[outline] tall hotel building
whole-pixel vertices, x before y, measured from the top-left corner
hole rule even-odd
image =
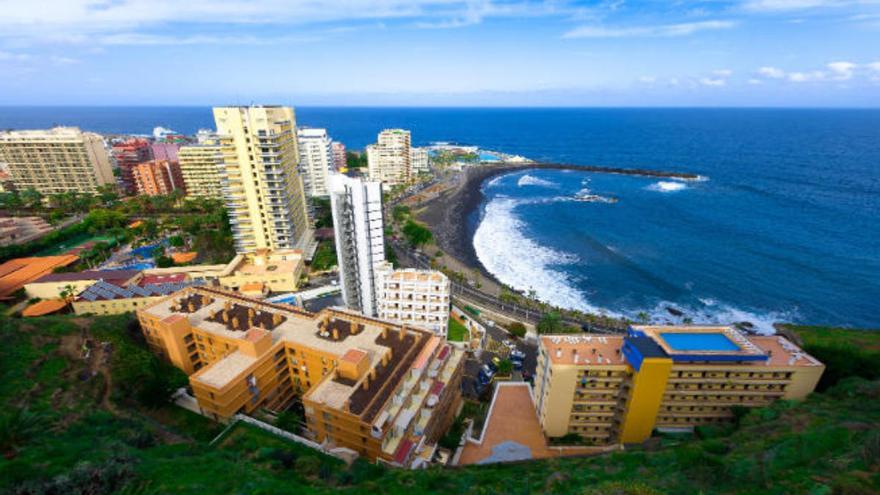
[[[300,166],[306,195],[310,197],[326,197],[328,193],[327,186],[328,176],[333,168],[333,158],[330,139],[325,129],[306,128],[297,130],[300,158]]]
[[[409,183],[412,179],[412,168],[411,135],[409,131],[401,129],[387,129],[379,133],[377,143],[367,146],[368,171],[371,180],[378,181],[387,186]]]
[[[137,194],[153,196],[158,195],[166,195],[176,191],[180,191],[185,193],[184,183],[178,163],[165,160],[154,160],[138,164],[131,169],[132,177],[136,187]]]
[[[375,316],[377,312],[376,290],[377,274],[385,269],[385,261],[382,198],[381,184],[377,182],[366,182],[339,174],[332,174],[329,181],[329,189],[335,234],[338,268],[343,297],[346,306],[370,316]]]
[[[112,145],[112,152],[113,157],[119,170],[119,175],[122,186],[125,193],[131,195],[136,194],[137,189],[133,173],[133,170],[138,164],[146,162],[152,159],[151,147],[149,141],[142,139],[134,138]]]
[[[225,421],[238,413],[249,414],[261,409],[283,411],[300,395],[310,436],[326,446],[347,448],[366,458],[404,467],[423,467],[435,453],[437,441],[448,428],[459,405],[464,353],[431,333],[364,316],[348,310],[326,309],[315,315],[284,305],[275,305],[212,289],[191,287],[136,311],[146,340],[152,350],[186,372],[199,407],[205,415]]]
[[[347,167],[346,152],[346,148],[344,144],[334,140],[331,144],[331,151],[333,158],[333,163],[335,171],[339,171]]]
[[[760,407],[779,399],[803,399],[813,391],[825,366],[782,336],[745,336],[732,327],[698,327],[632,326],[626,335],[562,335],[541,337],[534,392],[539,419],[546,434],[554,438],[575,432],[596,444],[639,443],[649,438],[654,429],[673,431],[691,429],[695,426],[732,421],[734,406]]]
[[[293,108],[279,106],[251,106],[247,107],[215,107],[213,112],[223,151],[222,189],[229,215],[237,252],[247,252],[267,248],[272,250],[295,249],[309,249],[313,242],[302,181],[297,169],[299,159]]]
[[[222,153],[222,148],[217,140],[212,141],[204,137],[203,143],[196,145],[183,146],[179,149],[178,157],[181,173],[186,190],[187,196],[202,198],[222,198],[221,183],[221,168],[223,164]]]
[[[77,128],[67,127],[58,127],[50,130],[28,130],[0,132],[0,163],[6,163],[13,185],[20,191],[32,188],[45,195],[69,192],[96,193],[100,185],[115,184],[110,158],[103,139],[100,135],[81,131]]]

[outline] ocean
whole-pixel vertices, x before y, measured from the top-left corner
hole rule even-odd
[[[469,220],[478,259],[501,281],[556,304],[636,317],[644,313],[659,321],[752,322],[765,331],[776,320],[880,329],[880,110],[746,109],[508,109],[422,108],[296,108],[299,124],[327,128],[332,136],[352,149],[363,149],[383,127],[411,128],[415,145],[447,140],[546,161],[576,164],[640,168],[700,174],[705,180],[688,182],[654,178],[549,170],[517,172],[500,176],[484,184],[485,201]],[[0,128],[43,128],[54,124],[75,125],[97,132],[147,134],[160,125],[188,134],[213,125],[210,108],[113,107],[100,108],[0,107]],[[616,202],[575,201],[578,193],[616,198]]]

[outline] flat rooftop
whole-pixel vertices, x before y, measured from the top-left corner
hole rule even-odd
[[[541,343],[553,364],[562,365],[623,365],[628,364],[621,350],[626,341],[638,350],[642,357],[669,357],[676,363],[699,362],[719,362],[734,363],[738,366],[823,366],[820,362],[780,335],[758,336],[744,335],[732,327],[726,326],[632,326],[635,331],[626,336],[618,335],[580,334],[546,335],[540,337]]]
[[[564,335],[550,335],[541,337],[541,341],[553,364],[564,365],[583,364],[602,365],[625,365],[626,363],[621,353],[621,349],[623,345],[623,335],[566,334]]]
[[[250,328],[262,328],[271,334],[273,342],[285,341],[331,355],[341,361],[353,348],[367,356],[370,363],[368,372],[356,382],[337,378],[333,372],[308,392],[308,399],[342,409],[348,400],[350,412],[370,418],[382,407],[432,335],[428,332],[407,328],[401,339],[398,325],[366,317],[356,312],[334,308],[315,314],[300,310],[288,305],[273,304],[244,297],[234,293],[212,288],[190,287],[143,309],[145,313],[163,320],[170,317],[186,317],[192,326],[202,331],[231,339],[245,339]],[[217,388],[222,388],[254,362],[233,353],[192,376],[196,379]]]
[[[530,388],[526,382],[498,383],[483,429],[479,443],[467,442],[459,459],[458,465],[500,463],[554,457],[564,455],[576,455],[602,451],[602,448],[579,447],[561,449],[549,447],[538,419]]]
[[[27,284],[52,273],[55,268],[67,266],[77,261],[78,257],[74,255],[60,255],[54,256],[23,258],[12,259],[0,265],[0,298],[8,297]]]

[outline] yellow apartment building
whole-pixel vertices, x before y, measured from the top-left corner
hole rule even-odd
[[[208,142],[203,144],[183,146],[178,150],[178,160],[186,191],[187,197],[208,198],[222,198],[221,183],[222,149],[219,142]]]
[[[418,466],[428,461],[434,453],[437,439],[446,431],[459,404],[464,353],[429,332],[363,316],[346,310],[326,309],[316,315],[284,305],[276,305],[214,289],[193,286],[137,311],[144,335],[153,350],[190,375],[190,384],[203,413],[222,422],[237,413],[251,413],[258,409],[283,410],[299,395],[304,405],[309,432],[319,442],[351,449],[371,460],[379,460],[401,466]]]
[[[32,188],[45,195],[57,194],[66,192],[95,193],[100,185],[115,184],[109,155],[102,137],[98,134],[85,132],[73,127],[58,127],[48,130],[27,130],[0,132],[0,163],[6,163],[12,182],[17,190],[21,191]]]
[[[302,178],[297,169],[299,161],[294,113],[292,108],[279,106],[250,106],[246,107],[215,107],[213,111],[222,151],[221,191],[226,203],[237,252],[247,252],[262,249],[308,249],[313,242]]]
[[[236,291],[242,290],[245,286],[258,284],[271,292],[288,292],[297,290],[301,278],[304,272],[304,261],[302,251],[298,250],[287,250],[271,251],[263,249],[255,252],[240,254],[235,257],[218,276],[218,281],[223,287]]]
[[[626,335],[567,334],[541,337],[534,392],[539,419],[546,434],[553,438],[576,432],[598,445],[616,443],[639,443],[649,438],[655,429],[674,431],[733,420],[733,406],[760,407],[779,399],[803,399],[813,391],[825,366],[782,336],[746,336],[729,326],[632,326]]]

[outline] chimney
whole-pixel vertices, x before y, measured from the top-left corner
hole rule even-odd
[[[232,320],[231,324],[233,328],[238,328],[239,324],[239,321],[237,317],[233,317]]]
[[[366,376],[362,383],[362,387],[364,391],[367,391],[369,389],[369,385],[371,377],[369,374],[368,376]]]
[[[248,309],[248,313],[249,319],[253,319],[256,315],[254,308],[250,307]]]
[[[225,322],[223,323],[228,323],[229,321],[229,314],[227,310],[224,310],[222,313],[222,320]]]
[[[333,328],[332,333],[332,337],[334,341],[340,340],[339,339],[339,333],[337,328]]]
[[[189,312],[195,312],[195,307],[192,301],[188,305]]]
[[[224,309],[228,311],[229,310],[230,310],[232,305],[230,301],[227,300],[224,304]]]
[[[350,399],[346,399],[343,405],[343,410],[349,412],[350,412],[350,403],[351,403]]]

